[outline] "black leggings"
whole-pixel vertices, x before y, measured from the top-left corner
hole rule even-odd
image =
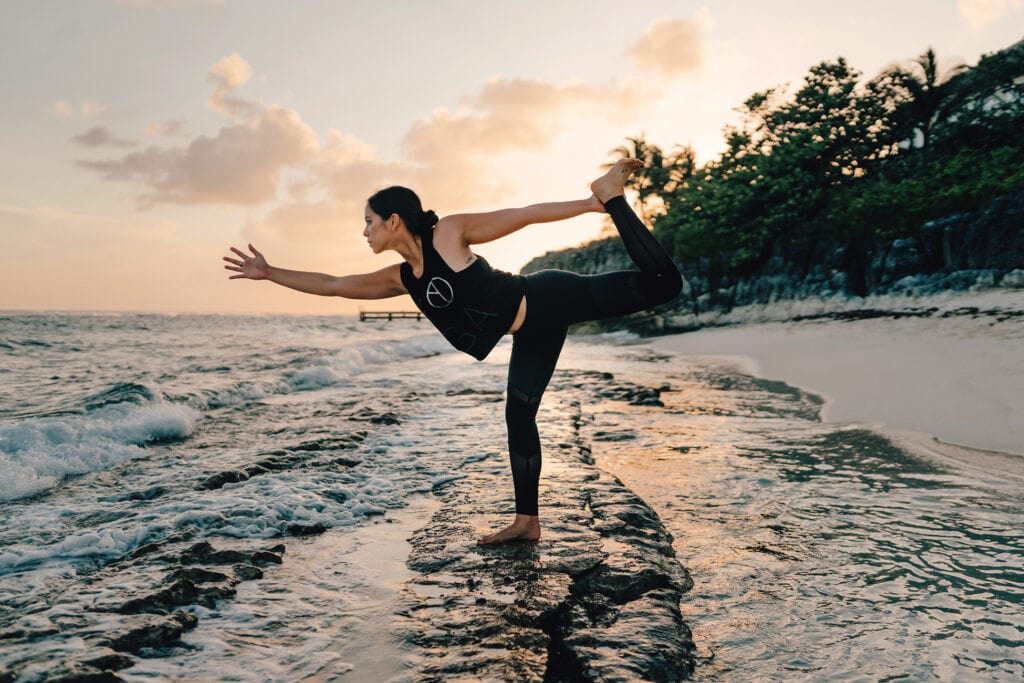
[[[569,325],[586,321],[621,316],[647,309],[674,299],[679,294],[682,284],[681,275],[667,252],[630,208],[620,195],[608,201],[605,206],[619,233],[628,254],[639,270],[620,271],[588,276],[560,270],[545,270],[526,276],[526,318],[520,330],[514,334],[508,377],[506,419],[517,514],[538,515],[538,489],[542,458],[536,416],[541,398],[554,371]]]

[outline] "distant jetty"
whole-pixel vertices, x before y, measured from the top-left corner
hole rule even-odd
[[[414,319],[419,320],[424,317],[423,313],[419,311],[360,311],[359,318],[361,322],[373,320]]]

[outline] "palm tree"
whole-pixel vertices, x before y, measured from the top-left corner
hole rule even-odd
[[[908,99],[905,104],[905,113],[912,128],[911,147],[927,147],[935,127],[946,118],[958,99],[956,91],[956,81],[954,77],[968,68],[965,64],[956,65],[940,77],[937,59],[933,48],[929,49],[913,61],[910,69],[895,65],[883,74],[889,76],[906,91]],[[916,144],[919,138],[922,144]]]
[[[644,162],[645,166],[631,178],[627,186],[638,193],[637,208],[646,222],[650,222],[657,215],[663,212],[677,188],[681,188],[696,171],[696,158],[694,150],[688,146],[677,145],[667,156],[660,147],[647,142],[641,133],[640,136],[627,138],[627,144],[614,148],[610,153],[616,161],[621,158],[635,158]],[[613,165],[614,161],[603,166],[606,170]]]

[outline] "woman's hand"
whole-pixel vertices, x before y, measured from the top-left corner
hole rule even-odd
[[[226,256],[222,259],[232,265],[225,265],[225,269],[239,273],[228,277],[231,279],[244,278],[258,280],[267,279],[269,272],[269,267],[263,255],[249,243],[248,248],[252,253],[251,257],[233,246],[229,249],[240,258],[234,258]]]

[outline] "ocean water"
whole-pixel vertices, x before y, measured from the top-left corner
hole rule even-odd
[[[412,680],[418,653],[392,633],[399,589],[406,576],[403,541],[437,505],[430,492],[458,475],[454,462],[504,450],[501,401],[509,346],[505,341],[484,364],[452,351],[425,322],[362,323],[343,317],[0,314],[0,680],[47,680],[57,662],[81,661],[110,651],[98,644],[147,612],[128,605],[166,584],[169,558],[185,556],[203,542],[238,555],[232,587],[184,607],[199,623],[176,639],[135,649],[119,675],[126,680],[208,677],[224,680]],[[570,340],[542,419],[559,421],[556,405],[581,405],[596,464],[618,475],[661,516],[696,584],[681,606],[698,646],[699,680],[1019,680],[1024,677],[1024,481],[983,469],[941,464],[920,443],[904,442],[860,425],[823,424],[820,399],[798,388],[750,376],[726,363],[664,356],[627,335],[607,335]],[[578,375],[596,369],[661,391],[662,406],[635,406],[609,399]],[[259,575],[238,573],[259,563]]]

